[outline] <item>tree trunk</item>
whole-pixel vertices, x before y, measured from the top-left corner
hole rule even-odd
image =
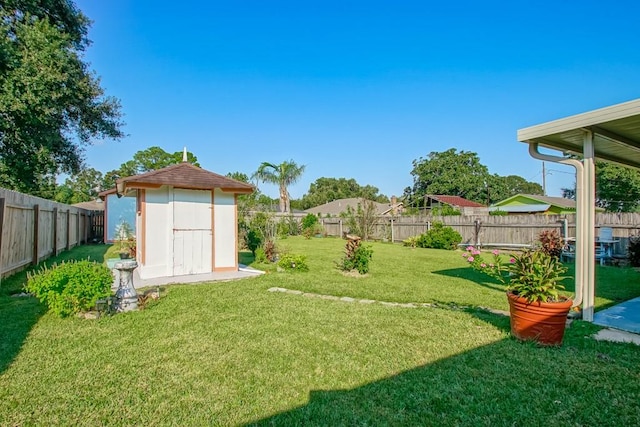
[[[289,212],[290,208],[289,200],[288,196],[288,192],[285,186],[280,186],[280,212],[285,213],[285,212]]]

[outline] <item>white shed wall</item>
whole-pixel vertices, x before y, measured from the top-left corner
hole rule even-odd
[[[215,269],[233,268],[237,266],[237,224],[235,198],[234,194],[226,193],[216,188],[214,196],[214,261]]]
[[[173,213],[169,187],[163,187],[157,190],[146,190],[145,203],[145,240],[144,244],[145,256],[145,263],[140,267],[139,272],[141,278],[147,278],[168,276],[172,275],[173,244],[172,240],[173,222]]]

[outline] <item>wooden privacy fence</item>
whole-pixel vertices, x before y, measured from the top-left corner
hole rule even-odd
[[[534,244],[542,230],[556,230],[564,237],[575,237],[575,215],[511,215],[507,216],[485,215],[475,215],[471,216],[418,216],[378,217],[375,222],[373,235],[376,240],[399,242],[427,231],[433,223],[437,221],[451,227],[462,235],[462,243],[511,247]],[[629,236],[640,234],[640,213],[598,213],[596,217],[596,236],[600,227],[612,227],[614,239],[619,240],[614,247],[614,253],[619,254],[626,253]],[[321,220],[328,236],[340,236],[349,231],[346,218],[325,218]]]
[[[90,211],[44,199],[0,188],[0,277],[4,277],[21,270],[30,265],[37,265],[39,261],[55,255],[62,251],[84,243],[95,237],[94,233],[99,232],[99,224],[105,223],[94,217],[103,217],[103,212]]]

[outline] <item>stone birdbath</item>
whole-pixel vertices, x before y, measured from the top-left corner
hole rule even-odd
[[[133,271],[138,265],[135,260],[123,260],[115,263],[114,269],[118,271],[119,280],[118,281],[118,287],[115,294],[116,298],[115,309],[119,312],[124,312],[138,309],[138,299],[136,291],[133,284]]]

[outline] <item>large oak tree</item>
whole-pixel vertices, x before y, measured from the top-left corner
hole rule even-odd
[[[87,37],[89,21],[70,0],[6,0],[0,3],[0,185],[16,190],[38,195],[50,196],[50,183],[58,173],[78,174],[83,164],[83,146],[101,138],[118,139],[123,137],[120,106],[116,98],[105,96],[99,80],[83,60],[83,52],[89,44]]]

